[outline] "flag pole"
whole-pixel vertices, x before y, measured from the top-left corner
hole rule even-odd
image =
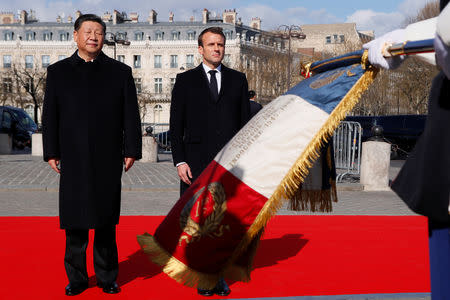
[[[403,43],[394,44],[387,47],[383,53],[384,56],[386,57],[402,55],[410,55],[424,53],[430,53],[434,52],[434,44],[433,46],[434,39],[427,39],[425,40],[411,41],[407,41]]]

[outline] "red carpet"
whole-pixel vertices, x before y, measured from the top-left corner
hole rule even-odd
[[[422,217],[408,216],[403,217],[351,216],[277,216],[270,223],[260,245],[250,283],[231,283],[232,293],[228,298],[280,297],[297,296],[390,293],[424,293],[430,291],[426,219]],[[63,264],[64,248],[64,232],[58,229],[58,219],[54,217],[0,217],[0,256],[1,260],[0,279],[1,286],[0,299],[68,299],[64,294],[64,288],[67,283]],[[122,216],[118,231],[118,237],[120,268],[118,282],[122,289],[119,295],[105,295],[95,285],[92,262],[92,240],[88,252],[88,261],[91,287],[75,299],[200,299],[195,290],[179,285],[162,273],[140,252],[135,236],[146,231],[152,233],[163,217],[133,216]]]

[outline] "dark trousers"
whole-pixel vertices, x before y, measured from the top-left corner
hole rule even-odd
[[[431,296],[432,300],[446,300],[450,299],[450,225],[446,224],[436,224],[429,220],[429,245],[430,263],[431,285]]]
[[[118,256],[116,240],[116,228],[113,226],[108,228],[95,229],[94,245],[93,250],[94,269],[96,274],[97,283],[104,285],[116,281],[118,273]],[[64,262],[66,273],[70,283],[74,285],[84,285],[88,283],[88,277],[86,265],[86,251],[88,244],[89,234],[89,230],[66,229],[66,249]]]

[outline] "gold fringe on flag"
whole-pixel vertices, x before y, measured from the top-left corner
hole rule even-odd
[[[340,102],[332,112],[326,123],[322,127],[297,160],[266,203],[249,229],[241,242],[230,259],[229,265],[232,265],[235,260],[245,251],[250,243],[258,232],[267,225],[267,223],[276,213],[282,205],[284,200],[290,199],[294,197],[304,179],[308,174],[309,170],[320,155],[319,150],[333,133],[342,119],[344,119],[347,113],[352,110],[361,97],[363,92],[368,89],[378,73],[378,69],[368,66],[366,71]],[[366,65],[367,55],[367,50],[362,60],[363,65]],[[299,204],[306,207],[309,203]]]
[[[271,197],[264,206],[229,260],[222,272],[214,274],[208,274],[196,271],[190,268],[165,251],[150,234],[139,235],[137,239],[146,254],[148,254],[153,262],[162,267],[162,271],[178,282],[187,286],[208,289],[213,289],[220,277],[241,281],[249,281],[253,263],[253,259],[261,236],[267,223],[287,199],[294,197],[304,179],[307,175],[314,162],[319,156],[319,150],[333,133],[341,121],[358,101],[362,94],[374,80],[378,70],[370,66],[333,111],[327,121],[306,148],[278,186]],[[327,211],[329,208],[321,203],[317,204],[313,199],[320,199],[314,193],[308,194],[301,195],[300,206]],[[330,198],[336,197],[335,183],[330,191]],[[238,263],[241,257],[249,258],[244,266]],[[363,65],[365,61],[363,56]]]

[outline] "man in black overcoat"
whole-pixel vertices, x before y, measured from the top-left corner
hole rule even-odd
[[[116,228],[120,213],[121,179],[123,164],[126,172],[136,160],[141,158],[141,127],[134,81],[131,68],[105,55],[102,51],[106,26],[98,16],[87,14],[79,17],[75,23],[74,39],[79,49],[70,57],[49,66],[47,70],[47,77],[43,111],[43,136],[44,158],[56,172],[60,173],[59,206],[60,226],[66,233],[65,269],[70,283],[65,289],[66,295],[75,295],[84,291],[88,286],[88,276],[86,266],[86,251],[89,229],[95,229],[94,250],[94,267],[98,284],[105,293],[118,293],[119,289],[116,282],[118,271],[118,258],[116,240]]]
[[[224,56],[226,40],[221,27],[211,27],[204,30],[198,37],[198,49],[203,61],[198,67],[177,75],[172,94],[170,118],[170,130],[173,160],[177,168],[180,179],[180,195],[184,192],[214,158],[223,147],[245,124],[250,119],[250,106],[248,96],[248,85],[245,74],[226,67],[221,63]],[[199,290],[200,295],[211,296],[214,292],[220,295],[228,295],[229,289],[222,280],[220,286],[214,290]]]

